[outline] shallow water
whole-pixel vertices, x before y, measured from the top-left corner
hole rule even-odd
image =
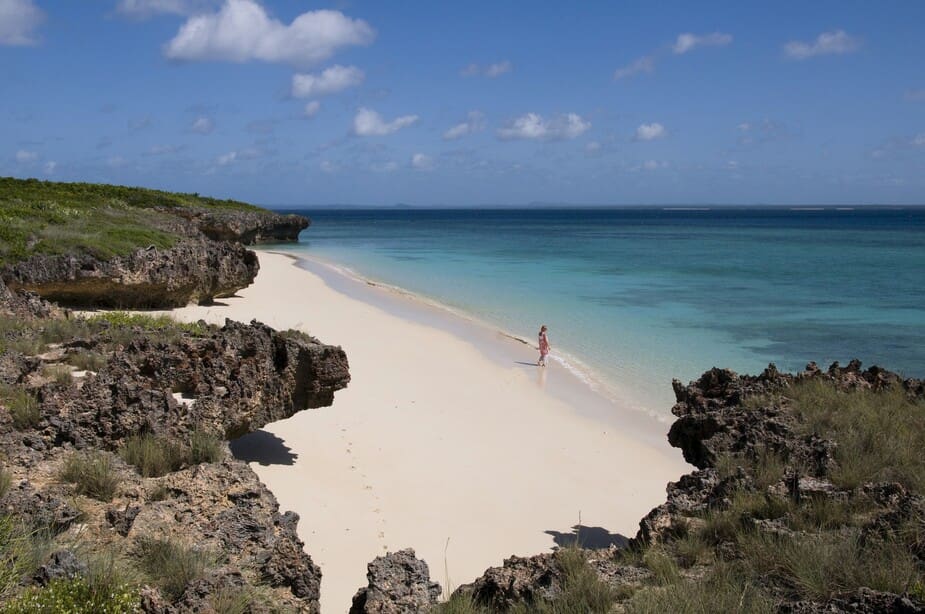
[[[689,380],[715,365],[756,373],[772,361],[785,370],[800,369],[811,359],[825,364],[857,357],[916,377],[925,375],[925,209],[726,209],[690,210],[648,209],[490,210],[297,210],[314,220],[299,244],[283,248],[337,263],[363,277],[407,289],[516,335],[533,340],[541,323],[548,324],[556,358],[587,377],[598,389],[628,405],[667,419],[672,400],[670,379]]]

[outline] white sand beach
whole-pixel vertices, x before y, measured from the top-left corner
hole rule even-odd
[[[214,306],[193,306],[173,311],[172,316],[189,321],[259,320],[279,329],[297,328],[346,349],[352,377],[349,387],[337,393],[333,406],[306,411],[270,426],[236,446],[237,455],[254,460],[253,467],[279,500],[282,509],[300,514],[299,531],[313,560],[322,568],[322,611],[345,612],[355,591],[366,584],[366,563],[385,552],[411,547],[429,564],[432,578],[451,588],[470,581],[511,554],[530,555],[551,550],[557,534],[569,534],[581,518],[582,525],[607,531],[585,531],[588,538],[612,540],[635,535],[640,518],[665,499],[664,486],[689,468],[665,440],[665,425],[612,404],[555,363],[544,370],[533,366],[536,350],[518,341],[386,289],[365,284],[331,270],[310,272],[284,254],[260,252],[261,272],[252,286]],[[550,336],[555,353],[555,325]]]

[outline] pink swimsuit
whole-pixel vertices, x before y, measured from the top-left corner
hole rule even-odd
[[[539,333],[539,348],[541,356],[546,356],[549,352],[549,344],[545,333]]]

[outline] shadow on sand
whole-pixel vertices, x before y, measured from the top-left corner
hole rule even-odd
[[[275,465],[293,465],[298,456],[292,453],[290,448],[286,446],[282,439],[271,433],[262,430],[258,430],[231,441],[229,445],[234,457],[245,462],[256,462],[264,466]]]
[[[566,547],[576,545],[589,549],[605,549],[613,545],[622,548],[627,546],[629,540],[626,536],[616,533],[611,533],[603,527],[590,527],[576,524],[568,534],[552,530],[545,531],[545,533],[551,535],[556,545],[560,547]]]

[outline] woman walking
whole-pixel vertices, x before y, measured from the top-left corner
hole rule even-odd
[[[536,366],[546,367],[546,358],[551,349],[547,336],[547,325],[542,325],[538,335],[538,341],[540,356]]]

